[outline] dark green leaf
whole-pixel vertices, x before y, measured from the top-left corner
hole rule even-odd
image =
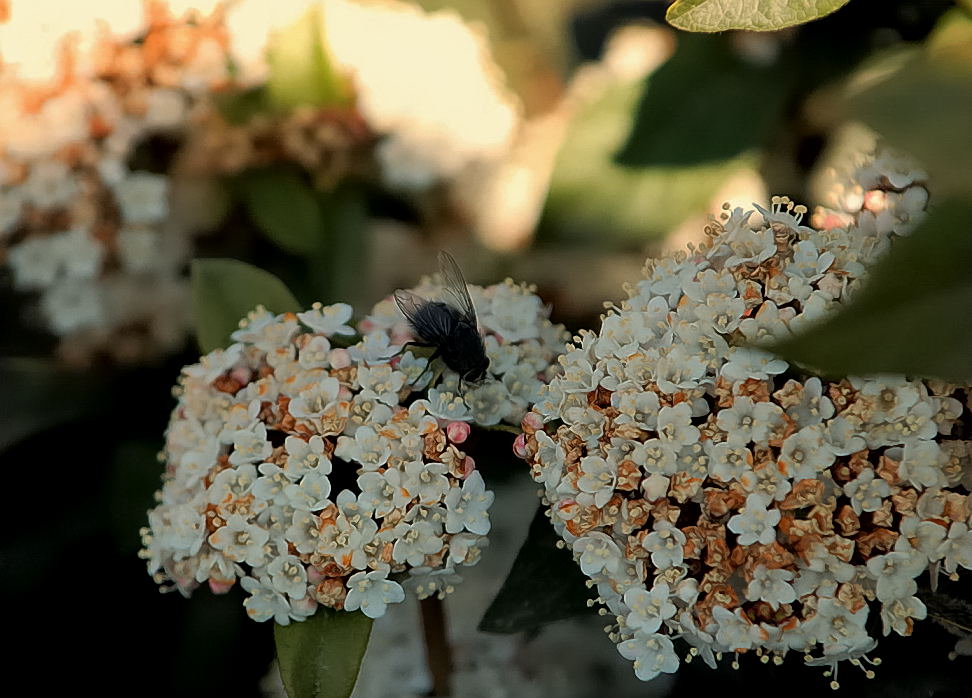
[[[311,261],[320,298],[329,302],[340,301],[355,303],[364,300],[368,292],[361,284],[362,272],[368,260],[367,212],[363,192],[353,185],[343,185],[333,191],[320,194],[319,199],[325,228],[327,232],[325,245]]]
[[[334,65],[325,41],[323,26],[323,11],[320,3],[316,3],[296,22],[273,33],[268,43],[267,56],[270,72],[267,85],[269,99],[275,107],[287,109],[303,105],[320,106],[348,104],[350,96],[349,87]]]
[[[283,249],[294,254],[305,255],[315,253],[324,246],[324,221],[321,209],[311,185],[294,169],[266,168],[248,172],[239,178],[239,190],[252,220],[265,236]]]
[[[689,167],[724,161],[762,147],[779,118],[786,93],[780,67],[763,68],[741,60],[724,37],[681,36],[677,52],[649,78],[639,103],[634,124],[626,142],[617,155],[617,162],[630,167]],[[727,109],[717,115],[713,114],[713,104],[731,104],[744,94],[759,104],[758,110]],[[696,85],[705,85],[704,90],[696,89]]]
[[[243,125],[247,123],[257,114],[268,111],[270,107],[266,88],[261,86],[244,90],[218,93],[214,94],[214,102],[220,113],[227,122],[234,125]]]
[[[275,625],[274,632],[280,673],[289,698],[346,698],[351,695],[368,642],[373,621],[359,611],[351,612],[320,608],[314,616],[302,622],[295,622],[287,626]]]
[[[883,135],[890,144],[912,154],[930,172],[933,191],[939,194],[953,193],[967,195],[972,193],[972,130],[969,126],[969,116],[972,112],[972,20],[962,11],[956,10],[944,16],[924,51],[901,55],[898,69],[885,69],[886,63],[866,67],[850,87],[844,105],[847,116],[864,122]]]
[[[893,373],[967,381],[972,379],[972,325],[969,321],[972,305],[972,204],[947,202],[936,206],[922,225],[908,237],[896,241],[889,254],[871,269],[867,283],[847,306],[800,335],[769,348],[783,357],[808,366],[826,375]]]
[[[718,32],[730,30],[771,31],[800,24],[817,19],[833,12],[846,4],[850,0],[676,0],[666,12],[666,20],[677,28],[694,32]]]
[[[52,361],[36,359],[21,359],[8,357],[0,360],[0,383],[6,405],[0,424],[0,451],[28,436],[66,422],[92,414],[107,406],[107,392],[96,375],[67,371]]]
[[[274,312],[297,312],[301,306],[282,282],[270,273],[240,261],[228,259],[194,259],[191,266],[193,311],[197,340],[203,353],[229,344],[229,335],[239,327],[239,321],[258,305],[262,305]]]
[[[585,584],[586,579],[568,550],[555,547],[559,539],[541,506],[534,517],[525,540],[504,583],[479,623],[479,629],[486,632],[513,633],[531,629],[559,620],[592,612],[586,602],[592,596]]]
[[[761,146],[778,123],[787,93],[779,65],[767,69],[744,64],[728,50],[726,37],[682,35],[676,55],[645,80],[614,85],[575,116],[555,165],[544,217],[544,234],[556,234],[558,242],[573,240],[588,242],[593,234],[600,240],[624,243],[662,237],[691,215],[705,213],[718,190],[732,175],[758,168],[761,158]],[[760,107],[714,110],[713,104],[737,102],[742,94]]]

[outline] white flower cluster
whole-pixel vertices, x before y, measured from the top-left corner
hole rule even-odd
[[[484,427],[504,423],[517,426],[530,407],[539,399],[541,389],[560,370],[557,361],[570,337],[563,325],[550,323],[549,311],[532,287],[507,280],[502,283],[484,287],[469,285],[468,290],[476,310],[489,363],[486,380],[479,386],[460,386],[459,376],[452,370],[445,370],[441,380],[429,392],[430,409],[440,418],[472,422]],[[391,353],[415,338],[393,299],[389,297],[377,304],[359,326],[367,341]],[[411,292],[428,300],[447,300],[448,296],[443,286],[434,278],[427,278]],[[432,377],[430,372],[419,385],[425,385]]]
[[[784,336],[838,306],[861,281],[867,264],[887,248],[899,222],[919,219],[928,193],[912,179],[898,181],[891,173],[863,184],[883,188],[886,218],[865,207],[844,226],[822,231],[800,225],[804,209],[778,197],[770,210],[727,212],[709,227],[707,242],[689,252],[647,263],[645,278],[632,288],[624,305],[604,318],[600,333],[583,332],[560,360],[565,372],[550,383],[514,447],[529,462],[555,525],[616,622],[611,635],[643,681],[679,666],[673,640],[680,637],[712,667],[719,655],[750,650],[779,662],[788,650],[805,652],[809,664],[835,667],[839,660],[859,658],[877,645],[864,626],[871,612],[879,612],[884,633],[910,634],[913,622],[926,616],[914,579],[929,568],[934,584],[941,569],[953,576],[959,567],[972,568],[972,506],[967,487],[972,468],[969,391],[965,387],[886,376],[828,381],[806,375],[750,343]]]
[[[284,624],[310,616],[319,604],[338,609],[357,610],[374,619],[405,597],[402,583],[409,582],[421,598],[450,591],[459,580],[455,567],[476,563],[490,528],[488,510],[493,500],[472,460],[457,447],[469,436],[469,425],[442,418],[433,401],[417,398],[415,380],[426,370],[425,359],[377,352],[366,341],[343,348],[340,339],[350,333],[351,306],[340,304],[280,316],[258,308],[232,337],[236,344],[214,351],[183,370],[165,448],[166,476],[157,507],[149,513],[150,528],[143,530],[144,556],[160,584],[169,581],[185,595],[206,581],[214,592],[225,592],[237,582],[250,594],[244,604],[251,618]]]
[[[118,360],[137,360],[180,347],[188,326],[188,292],[183,270],[189,255],[189,236],[200,224],[195,204],[176,216],[169,205],[181,183],[167,174],[141,168],[139,154],[160,145],[164,151],[179,140],[203,91],[230,78],[217,20],[175,21],[156,6],[135,33],[127,27],[122,38],[109,33],[107,19],[81,41],[75,32],[41,49],[45,56],[61,55],[77,60],[83,66],[61,71],[49,84],[22,80],[23,67],[16,54],[9,57],[0,49],[0,203],[0,261],[8,268],[14,290],[38,294],[39,315],[45,328],[62,339],[62,349],[71,357],[83,359],[93,352],[110,351]],[[15,2],[5,34],[34,35],[28,3]],[[83,63],[71,49],[80,42],[90,50]]]
[[[384,180],[392,186],[411,190],[426,189],[444,179],[451,179],[468,166],[500,157],[510,147],[520,120],[518,104],[504,83],[502,72],[493,60],[485,35],[466,24],[455,11],[427,12],[410,3],[393,0],[362,2],[358,0],[326,0],[323,4],[323,27],[331,54],[339,66],[351,75],[359,110],[372,130],[384,136],[377,152]],[[244,0],[231,6],[227,14],[234,55],[243,68],[245,80],[261,81],[266,74],[265,48],[268,29],[297,19],[311,4],[308,0],[286,0],[269,4],[262,0]]]

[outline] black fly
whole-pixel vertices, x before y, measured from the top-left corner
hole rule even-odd
[[[460,269],[453,257],[444,251],[440,251],[438,259],[448,302],[427,300],[411,292],[401,290],[394,292],[396,303],[408,321],[418,340],[411,344],[422,347],[435,347],[429,361],[441,357],[445,364],[459,375],[461,380],[471,383],[478,383],[485,378],[489,363],[483,340],[479,332],[475,310]]]

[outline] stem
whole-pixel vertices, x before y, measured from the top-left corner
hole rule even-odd
[[[450,681],[453,664],[451,650],[446,632],[443,602],[437,596],[433,596],[420,601],[421,613],[426,649],[428,666],[433,678],[433,695],[442,698],[451,695]]]

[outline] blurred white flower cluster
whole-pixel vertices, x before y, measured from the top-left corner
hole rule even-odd
[[[69,12],[61,23],[62,3],[14,3],[11,19],[3,28],[0,74],[0,259],[9,270],[14,289],[38,294],[41,324],[62,340],[62,350],[68,357],[84,361],[96,352],[109,352],[117,360],[140,360],[180,347],[187,331],[188,313],[184,267],[189,256],[190,234],[204,225],[212,207],[204,200],[207,189],[164,172],[204,92],[229,80],[222,29],[217,19],[197,16],[194,22],[173,18],[160,6],[150,6],[141,22],[132,25],[128,10],[122,10],[116,34],[111,13],[86,22]],[[43,20],[65,33],[30,47],[7,38],[32,36],[44,10]],[[61,61],[45,72],[43,59],[57,56]],[[182,210],[173,210],[174,200],[182,198]]]
[[[629,289],[629,300],[604,318],[599,333],[583,332],[562,358],[564,373],[550,383],[515,444],[516,453],[528,460],[555,525],[616,622],[610,635],[643,681],[680,666],[673,640],[680,637],[712,667],[720,654],[750,651],[779,663],[790,649],[805,653],[809,664],[836,667],[837,661],[862,657],[877,645],[865,625],[871,613],[879,613],[883,633],[911,634],[913,622],[927,616],[914,580],[928,568],[934,584],[941,569],[953,577],[959,567],[972,568],[972,503],[967,492],[972,469],[969,392],[965,387],[886,376],[828,381],[808,376],[751,344],[783,337],[839,306],[862,281],[866,265],[885,252],[898,230],[921,217],[928,194],[914,176],[897,177],[901,170],[879,156],[857,175],[865,195],[848,204],[847,226],[818,231],[800,224],[805,210],[780,196],[769,209],[727,211],[707,228],[707,241],[696,249],[646,263],[645,278]],[[880,212],[865,203],[882,199]]]
[[[383,615],[387,604],[404,600],[404,584],[410,584],[420,598],[448,593],[460,581],[455,567],[476,564],[490,528],[488,510],[493,500],[472,460],[458,448],[469,435],[469,425],[441,416],[434,400],[416,399],[416,381],[426,369],[425,361],[409,353],[391,358],[365,341],[343,348],[339,338],[350,334],[351,306],[340,304],[277,316],[258,307],[232,336],[236,343],[202,357],[200,363],[184,368],[177,391],[179,400],[166,434],[166,479],[143,535],[143,556],[159,583],[170,583],[186,595],[203,582],[219,594],[238,582],[249,595],[244,604],[251,619],[285,624],[311,616],[318,605],[361,612],[372,618]]]
[[[463,169],[499,157],[510,147],[520,122],[519,107],[492,56],[484,33],[466,23],[453,11],[427,12],[411,3],[392,0],[365,2],[353,0],[324,0],[323,23],[328,47],[335,62],[351,76],[358,108],[370,128],[382,136],[377,153],[385,183],[408,190],[426,189],[442,180],[456,177]],[[243,81],[259,84],[269,73],[264,49],[270,32],[297,19],[312,4],[307,0],[288,0],[271,3],[260,0],[241,0],[228,9],[227,18],[233,54],[241,66]]]
[[[506,152],[519,125],[519,110],[490,54],[485,37],[451,12],[427,13],[407,3],[325,0],[322,14],[327,46],[337,69],[350,80],[350,104],[323,108],[307,106],[271,113],[262,108],[237,123],[227,116],[226,101],[246,86],[261,86],[267,77],[266,48],[275,31],[294,22],[313,4],[309,0],[216,2],[113,2],[66,8],[52,0],[13,2],[9,18],[0,28],[0,259],[17,291],[37,294],[39,323],[61,339],[62,354],[82,364],[99,352],[135,362],[174,350],[184,341],[189,315],[185,266],[193,251],[192,234],[217,222],[224,205],[215,186],[217,176],[294,162],[309,172],[318,188],[332,188],[350,172],[370,177],[376,156],[386,185],[424,190]]]
[[[539,397],[541,388],[560,370],[556,360],[563,352],[569,337],[563,325],[551,323],[548,318],[550,310],[535,293],[533,288],[508,279],[502,283],[484,287],[469,285],[468,290],[476,310],[489,362],[487,378],[481,385],[460,387],[458,374],[448,368],[441,379],[429,392],[430,408],[438,417],[471,422],[485,427],[504,423],[516,426]],[[393,299],[389,297],[378,303],[359,325],[366,341],[393,351],[415,338]],[[428,277],[410,291],[423,298],[433,301],[447,299],[447,291],[436,278]],[[432,378],[428,373],[425,382]]]

